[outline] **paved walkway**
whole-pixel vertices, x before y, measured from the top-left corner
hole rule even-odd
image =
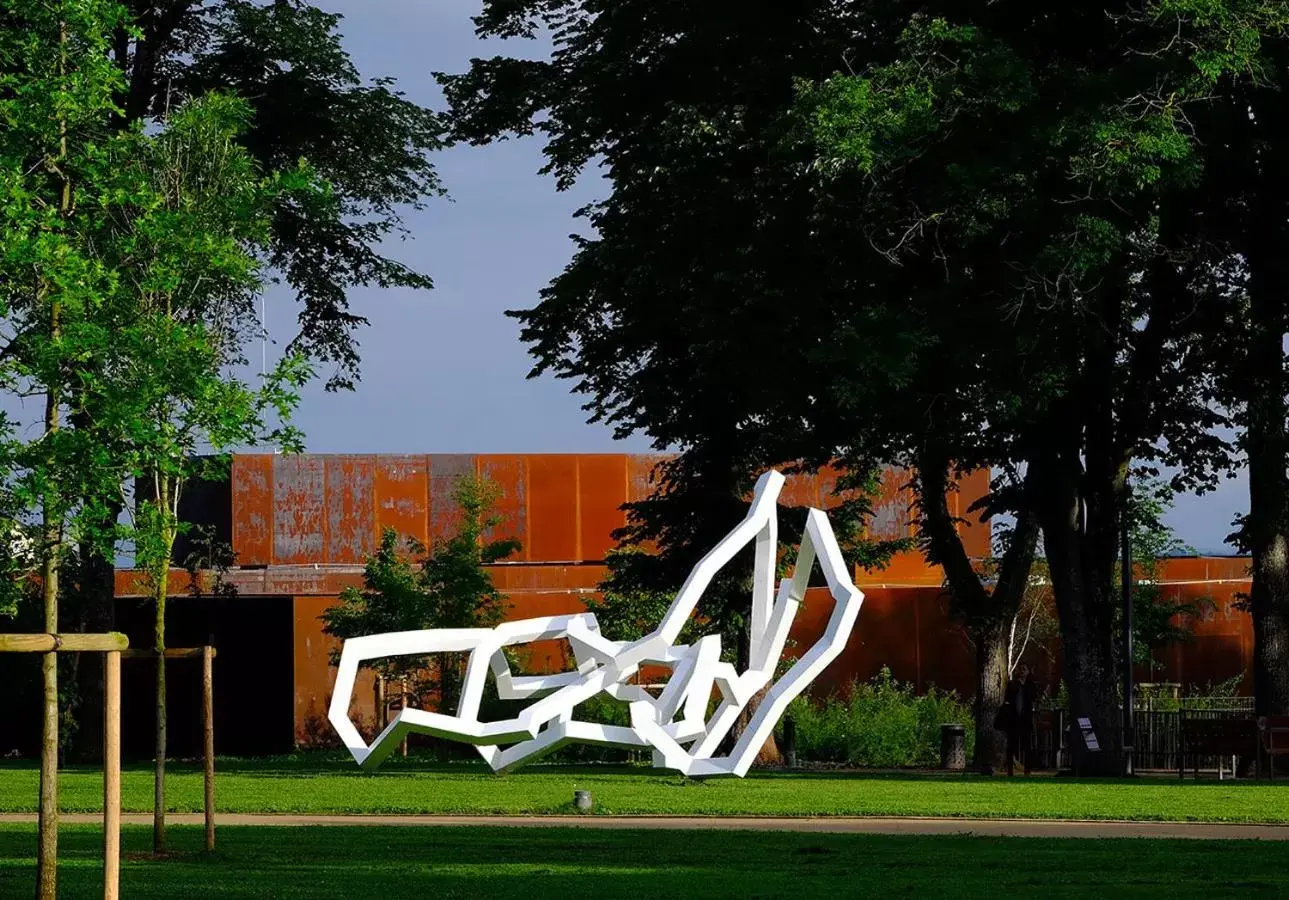
[[[1208,823],[1175,823],[1092,821],[835,817],[821,818],[605,816],[453,816],[265,815],[221,814],[216,823],[222,826],[286,827],[317,826],[448,827],[473,826],[546,828],[567,827],[617,830],[654,829],[740,830],[903,835],[964,835],[1010,837],[1085,838],[1168,838],[1217,840],[1242,839],[1289,841],[1289,825],[1251,825]],[[178,825],[201,825],[204,820],[200,814],[170,814],[166,821]],[[35,814],[0,814],[0,824],[35,824]],[[101,815],[63,814],[60,818],[63,823],[99,823]],[[152,825],[152,814],[125,814],[122,821],[129,825]]]

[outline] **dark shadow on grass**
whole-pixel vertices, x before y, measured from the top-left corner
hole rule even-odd
[[[1009,896],[1076,897],[1276,897],[1289,890],[1289,846],[1255,842],[1111,841],[705,832],[591,832],[561,829],[522,830],[501,828],[317,828],[263,829],[222,828],[215,856],[185,855],[170,860],[126,859],[121,893],[130,900],[256,898],[522,897],[527,900],[581,896],[682,898],[860,896],[954,897],[963,900]],[[60,898],[93,898],[99,893],[99,834],[94,828],[65,828]],[[34,828],[0,827],[0,897],[30,895]],[[188,855],[201,846],[200,828],[173,828],[175,851]],[[150,835],[145,828],[130,828],[125,835],[126,853],[145,852]]]

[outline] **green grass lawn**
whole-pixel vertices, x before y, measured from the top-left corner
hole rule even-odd
[[[346,897],[525,898],[615,897],[620,898],[918,897],[991,898],[1020,896],[1168,898],[1289,897],[1289,846],[1279,843],[1122,840],[1057,840],[663,831],[639,832],[488,828],[227,828],[219,831],[219,850],[211,858],[202,854],[199,828],[172,828],[173,859],[147,860],[150,830],[126,828],[121,896],[129,898],[329,898]],[[101,897],[100,833],[90,826],[63,829],[60,898]],[[34,827],[0,826],[0,897],[27,897],[34,890]]]
[[[345,814],[350,813],[545,814],[569,812],[574,788],[592,791],[597,812],[608,814],[703,815],[829,815],[1113,819],[1289,823],[1289,781],[1179,781],[1174,778],[1140,778],[1131,782],[1077,780],[1061,777],[1015,778],[910,773],[905,775],[764,773],[747,778],[697,782],[650,769],[594,767],[533,767],[511,775],[495,775],[480,765],[439,766],[401,760],[373,773],[360,772],[352,763],[308,757],[253,761],[224,760],[218,765],[217,806],[223,812]],[[0,812],[31,812],[36,809],[38,774],[33,764],[0,763]],[[63,810],[91,812],[101,808],[101,774],[95,769],[69,769],[59,779]],[[172,811],[201,811],[203,778],[193,766],[173,765],[168,780],[168,798]],[[123,808],[136,813],[152,810],[151,767],[128,768],[123,777]]]

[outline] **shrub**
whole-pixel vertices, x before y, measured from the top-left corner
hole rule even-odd
[[[796,724],[797,755],[803,760],[882,768],[935,766],[939,762],[940,726],[949,722],[966,725],[968,759],[973,751],[974,733],[970,708],[953,693],[931,689],[918,696],[912,685],[897,681],[888,668],[884,667],[871,682],[852,682],[846,690],[821,700],[805,697],[795,700],[789,710]]]

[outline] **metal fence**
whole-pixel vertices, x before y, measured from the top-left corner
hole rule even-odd
[[[1133,718],[1134,736],[1133,761],[1137,771],[1163,770],[1176,772],[1181,762],[1181,723],[1184,711],[1186,718],[1253,718],[1253,698],[1236,697],[1232,698],[1194,698],[1142,704],[1144,708],[1134,708]],[[1064,768],[1069,766],[1070,719],[1067,710],[1057,709],[1040,714],[1036,724],[1035,747],[1038,765],[1050,768]],[[1198,763],[1201,770],[1217,771],[1220,759],[1213,757],[1200,757]],[[1186,765],[1188,771],[1193,767],[1193,761],[1187,758]],[[1117,731],[1121,716],[1112,728]],[[1097,729],[1106,732],[1105,725]]]

